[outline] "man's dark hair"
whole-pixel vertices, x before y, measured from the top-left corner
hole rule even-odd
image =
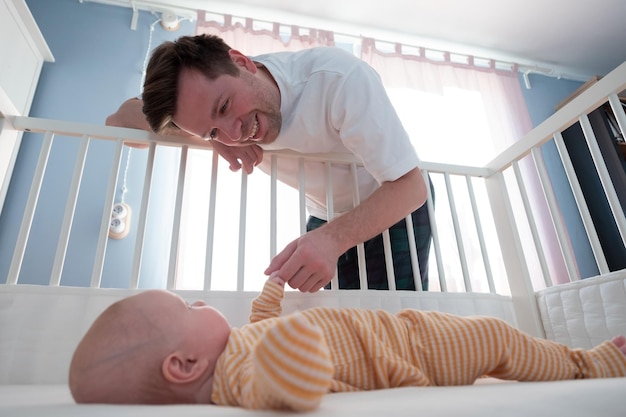
[[[210,79],[215,79],[220,76],[226,74],[233,76],[239,76],[239,69],[232,60],[229,53],[230,47],[219,37],[212,35],[199,35],[195,36],[183,36],[173,42],[167,41],[155,48],[147,67],[143,91],[143,112],[152,130],[157,133],[162,133],[167,129],[178,129],[172,121],[176,106],[179,74],[183,68],[198,70]]]

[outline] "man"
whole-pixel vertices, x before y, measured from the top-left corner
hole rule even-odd
[[[211,141],[215,150],[228,161],[232,170],[245,169],[249,174],[257,164],[266,171],[268,164],[263,162],[263,149],[290,149],[302,153],[351,152],[365,164],[358,172],[360,204],[353,208],[351,190],[351,176],[337,168],[332,174],[336,196],[332,221],[327,222],[322,164],[307,164],[307,204],[312,217],[308,232],[289,244],[272,260],[265,273],[278,272],[292,288],[312,292],[327,285],[339,267],[339,288],[358,288],[358,271],[353,246],[365,241],[368,261],[368,287],[386,289],[387,283],[384,258],[380,237],[370,240],[392,225],[393,250],[398,253],[396,278],[398,289],[415,289],[409,255],[404,218],[411,213],[416,227],[423,288],[427,288],[427,263],[430,240],[430,230],[425,202],[427,195],[426,184],[418,166],[419,160],[377,74],[366,63],[338,48],[317,48],[294,52],[261,55],[252,59],[231,48],[216,36],[200,35],[162,44],[154,52],[148,65],[142,100],[132,99],[122,104],[118,111],[107,119],[107,124],[192,136]],[[278,178],[285,183],[297,186],[297,167],[280,163]],[[374,252],[379,252],[379,259],[374,259]]]

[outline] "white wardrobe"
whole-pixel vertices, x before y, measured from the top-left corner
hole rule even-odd
[[[12,116],[28,116],[41,71],[44,62],[54,62],[54,58],[24,0],[0,0],[0,123],[4,126],[10,126]],[[0,136],[0,212],[3,206],[21,139],[21,133],[8,129],[2,129]]]

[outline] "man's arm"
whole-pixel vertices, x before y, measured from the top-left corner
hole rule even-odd
[[[152,131],[142,111],[143,101],[137,98],[132,98],[123,102],[116,112],[107,117],[105,124],[111,126],[139,129],[151,132]],[[125,145],[136,148],[145,148],[149,145],[142,143],[125,142]]]
[[[290,286],[303,292],[315,292],[328,283],[335,274],[337,258],[348,249],[375,236],[405,217],[426,202],[427,193],[426,184],[419,168],[415,168],[396,180],[383,183],[371,196],[356,207],[319,228],[305,234],[292,242],[280,253],[274,257],[265,273],[270,274],[276,271]]]
[[[130,98],[122,103],[116,112],[107,117],[105,124],[110,126],[114,126],[139,129],[148,131],[152,131],[142,111],[143,105],[143,101],[138,98]]]
[[[253,145],[242,147],[230,147],[215,141],[211,141],[213,149],[229,163],[229,166],[232,171],[237,171],[243,167],[248,174],[252,173],[254,166],[261,162],[263,157],[263,150],[257,145]],[[109,126],[113,126],[138,129],[153,132],[142,110],[143,106],[143,101],[138,98],[132,98],[123,102],[116,112],[107,117],[105,124]],[[181,130],[172,130],[166,133],[168,134],[187,137],[190,135]],[[126,145],[137,148],[146,148],[147,144],[139,143],[126,142]]]

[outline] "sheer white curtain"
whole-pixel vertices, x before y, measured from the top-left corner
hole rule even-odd
[[[372,39],[353,37],[355,45],[346,45],[343,35],[340,47],[361,52],[361,58],[370,64],[380,75],[398,112],[411,136],[418,153],[423,160],[462,164],[476,164],[488,162],[497,152],[523,136],[532,128],[515,68],[501,68],[493,61],[445,53],[434,54],[422,48],[412,49],[398,44],[384,50]],[[237,18],[227,15],[209,15],[199,11],[197,34],[207,33],[222,37],[231,47],[251,56],[266,53],[335,45],[335,35],[331,32],[273,23],[258,22],[248,18]],[[189,155],[185,202],[187,228],[182,230],[178,277],[178,288],[199,288],[203,279],[206,238],[197,236],[196,230],[206,230],[201,220],[190,220],[204,217],[208,206],[208,187],[201,180],[208,177],[211,161],[207,153],[194,152]],[[238,213],[232,210],[217,214],[216,228],[223,227],[223,231],[216,230],[216,236],[231,236],[233,241],[217,242],[224,255],[214,255],[212,289],[233,289],[236,271],[230,253],[236,253]],[[258,289],[264,280],[262,272],[270,261],[267,247],[269,232],[263,222],[247,219],[247,234],[261,239],[248,242],[245,265],[247,289]],[[290,208],[286,202],[294,190],[279,187],[279,198],[284,195],[285,205],[279,203],[281,224],[288,223],[284,230],[279,230],[279,250],[299,234],[297,208]],[[268,206],[263,200],[269,195],[269,186],[263,175],[251,175],[249,179],[249,201],[255,201],[255,219],[268,219]],[[239,197],[228,190],[239,189],[240,176],[230,173],[222,160],[219,168],[221,181],[228,180],[234,183],[218,191],[218,200],[231,200],[230,207],[239,207]],[[543,216],[541,229],[551,230],[549,217]],[[459,276],[459,291],[463,287],[461,273],[453,269],[447,275]],[[437,209],[444,206],[445,196],[442,188]],[[474,287],[475,291],[487,291],[486,287],[480,283]],[[529,175],[534,175],[534,169],[526,169]],[[443,187],[433,179],[437,188]],[[543,200],[537,196],[538,205]],[[457,251],[451,247],[442,249]],[[453,284],[447,289],[455,290]]]
[[[483,61],[475,63],[473,58],[465,56],[453,61],[453,54],[443,53],[429,58],[425,49],[419,48],[413,53],[404,53],[402,45],[395,45],[392,52],[381,50],[373,39],[363,39],[361,58],[370,64],[380,75],[386,87],[392,89],[404,89],[431,99],[435,104],[419,110],[426,113],[413,114],[413,119],[445,121],[440,127],[442,133],[439,137],[446,138],[447,143],[444,147],[447,154],[435,155],[437,162],[464,163],[486,162],[497,152],[520,138],[532,128],[517,76],[516,68],[498,69],[495,61]],[[476,119],[472,124],[476,124],[480,132],[487,133],[489,137],[484,137],[484,144],[478,157],[485,161],[467,160],[468,153],[453,149],[474,148],[472,135],[446,135],[445,129],[450,129],[451,125],[460,126],[463,133],[469,130],[461,126],[465,120],[462,106],[466,104],[465,99],[481,105],[479,109],[466,109],[467,113],[472,110]],[[416,141],[415,145],[420,153],[432,154],[430,144],[435,139],[426,137]],[[443,97],[449,97],[447,105],[437,100]],[[449,112],[455,109],[459,111],[455,114]],[[451,148],[451,143],[461,148]],[[422,159],[432,159],[423,154]],[[488,146],[489,152],[485,152],[484,146]]]
[[[428,51],[423,48],[407,48],[401,45],[378,44],[374,39],[362,39],[361,58],[375,68],[388,88],[391,96],[419,154],[424,160],[457,164],[483,164],[492,159],[496,154],[522,137],[533,127],[522,93],[516,66],[506,67],[492,60],[476,59],[470,56],[456,56],[452,53]],[[528,156],[520,165],[521,171],[529,183],[528,191],[530,200],[537,217],[537,225],[542,234],[544,247],[539,249],[547,252],[548,264],[552,277],[567,277],[566,270],[560,256],[556,237],[533,163]],[[534,282],[538,289],[544,284],[536,255],[531,250],[527,252]],[[450,270],[446,275],[454,280],[461,276],[459,267],[447,265]],[[446,222],[438,217],[445,209],[440,206],[446,202],[439,198],[440,205],[437,209],[437,221],[445,227]],[[439,192],[445,191],[442,179],[432,178]],[[478,280],[475,290],[484,290],[484,280]],[[475,252],[479,260],[478,248],[470,243],[469,252]],[[517,210],[522,208],[518,196],[513,195]],[[475,266],[480,276],[482,267],[478,261]],[[453,250],[454,242],[448,242],[448,250]],[[464,188],[465,184],[461,181],[457,187]],[[525,230],[526,238],[530,239],[529,231]],[[442,242],[444,252],[446,242]]]

